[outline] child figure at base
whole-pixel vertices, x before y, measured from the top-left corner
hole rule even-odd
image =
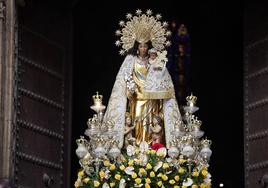
[[[150,128],[152,132],[152,145],[156,144],[156,143],[160,144],[164,144],[163,141],[163,122],[162,118],[158,115],[155,115],[153,118],[153,123],[154,124],[150,125]]]
[[[127,111],[126,115],[125,124],[125,131],[124,133],[125,137],[124,142],[124,146],[126,149],[129,144],[131,144],[132,145],[135,141],[136,140],[133,136],[133,130],[135,129],[135,125],[132,125],[132,120],[130,115]]]

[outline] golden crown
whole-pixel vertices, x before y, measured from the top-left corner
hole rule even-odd
[[[203,139],[201,142],[201,145],[204,147],[210,147],[212,143],[212,141],[207,139]]]
[[[189,105],[195,105],[197,100],[197,97],[192,95],[192,92],[191,95],[186,97],[187,103]]]
[[[102,103],[103,96],[98,94],[98,92],[96,92],[96,95],[93,95],[92,98],[94,102],[94,106],[93,104],[90,108],[94,110],[94,111],[98,113],[103,111],[105,108],[105,107]]]
[[[122,28],[121,30],[118,30],[114,33],[121,38],[115,42],[116,46],[121,46],[122,44],[122,48],[119,53],[122,55],[134,46],[135,42],[136,41],[140,43],[145,43],[149,41],[151,41],[154,48],[160,51],[171,44],[169,40],[168,42],[166,37],[171,35],[171,32],[167,30],[168,23],[166,22],[161,22],[160,20],[162,16],[160,14],[156,14],[156,16],[151,15],[154,13],[150,10],[147,10],[145,14],[142,14],[142,12],[140,9],[136,10],[136,15],[133,16],[133,15],[129,13],[126,15],[127,21],[128,22],[120,21],[119,24]]]
[[[93,95],[92,98],[94,102],[94,104],[102,104],[102,102],[103,96],[98,94],[98,92],[96,92],[96,95]]]
[[[76,139],[76,143],[79,144],[85,144],[86,143],[86,139],[85,141],[84,136],[80,136],[80,138],[78,139]]]

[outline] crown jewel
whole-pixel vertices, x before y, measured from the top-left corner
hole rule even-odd
[[[155,16],[151,15],[153,14],[151,10],[147,10],[146,13],[142,14],[142,12],[139,8],[136,12],[136,15],[133,16],[133,15],[129,13],[125,16],[128,20],[127,22],[121,21],[120,20],[119,24],[122,28],[122,29],[115,32],[117,36],[121,37],[115,42],[116,46],[121,46],[122,48],[119,53],[122,55],[134,46],[135,41],[139,42],[140,43],[145,43],[149,41],[151,41],[154,48],[160,51],[171,44],[170,41],[167,41],[167,36],[168,36],[172,33],[169,31],[167,31],[167,26],[168,26],[167,22],[162,22],[160,21],[161,17],[160,13]]]

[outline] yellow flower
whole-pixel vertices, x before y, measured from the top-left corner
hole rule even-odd
[[[151,182],[150,178],[146,178],[145,181],[146,183],[150,184]]]
[[[134,164],[134,160],[129,160],[128,164],[129,166],[133,166]]]
[[[104,162],[104,166],[108,167],[110,164],[110,162],[106,160]]]
[[[78,176],[81,177],[82,177],[86,174],[84,174],[84,170],[82,170],[78,172]]]
[[[199,176],[199,172],[195,171],[192,173],[193,178],[194,177],[198,177]]]
[[[195,184],[194,184],[190,187],[193,188],[197,188],[199,187]]]
[[[177,175],[173,178],[177,181],[179,181],[180,177]]]
[[[180,188],[187,188],[187,186],[183,186]]]
[[[202,170],[201,172],[203,176],[207,176],[208,172],[207,170]]]
[[[155,150],[151,150],[150,153],[150,154],[155,155],[156,153],[156,151]]]
[[[175,180],[171,179],[173,180],[169,180],[169,184],[173,185],[174,183],[175,185]]]
[[[174,188],[181,188],[177,185],[175,185]]]
[[[100,183],[99,181],[94,181],[94,187],[99,187]]]
[[[111,182],[110,185],[111,188],[115,186],[115,183],[113,182]]]
[[[169,167],[168,163],[163,163],[163,169],[165,169],[169,168]]]
[[[204,165],[203,167],[202,165],[202,170],[208,170],[208,167]]]
[[[74,185],[75,187],[76,188],[80,187],[82,184],[81,183],[81,179],[80,181],[78,180],[77,180]]]
[[[158,187],[161,187],[162,185],[162,181],[158,181],[157,183]]]
[[[186,160],[184,159],[179,159],[179,164],[183,164]]]
[[[206,188],[206,186],[203,182],[200,186],[200,188]]]
[[[115,179],[120,180],[121,179],[121,175],[120,174],[116,174],[115,177]]]
[[[110,170],[114,171],[112,170],[115,170],[116,166],[113,164],[111,164],[110,169]]]
[[[155,177],[155,174],[152,170],[150,173],[150,177]]]
[[[105,177],[105,173],[102,171],[100,171],[99,174],[100,177],[103,178]]]
[[[162,175],[162,177],[161,177],[164,181],[168,180],[168,177],[166,175]]]
[[[136,184],[140,184],[142,180],[141,178],[136,178],[135,180]]]
[[[150,186],[147,182],[145,185],[145,188],[150,188]]]
[[[139,154],[139,150],[138,147],[135,151],[135,154],[138,155]]]
[[[156,176],[158,177],[162,177],[162,175],[164,174],[160,173]]]
[[[145,174],[146,172],[147,171],[143,168],[140,168],[139,171],[141,174]]]
[[[134,161],[137,163],[135,164],[140,164],[140,160],[138,159]]]
[[[152,166],[149,162],[146,166],[146,169],[152,169]]]
[[[123,165],[121,165],[120,168],[120,170],[124,171],[125,170],[125,166]]]
[[[83,182],[87,184],[90,180],[90,178],[86,177],[88,178],[84,178],[83,181]]]
[[[137,176],[137,175],[134,171],[134,174],[133,172],[131,176],[134,180]]]
[[[181,167],[178,169],[178,171],[181,175],[182,174],[186,171]]]
[[[162,151],[159,152],[159,156],[160,158],[164,157],[165,153]]]

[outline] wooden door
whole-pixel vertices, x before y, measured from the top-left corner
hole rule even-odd
[[[247,188],[251,188],[268,187],[268,26],[267,22],[268,18],[267,8],[267,4],[255,3],[246,3],[245,20],[245,53],[244,96],[244,104],[245,120],[244,124],[245,158],[245,184]]]
[[[63,5],[64,1],[30,1],[26,2],[26,6],[18,8],[18,44],[17,63],[16,107],[15,114],[16,124],[15,123],[16,132],[14,174],[15,182],[18,187],[25,187],[38,188],[47,187],[64,188],[69,187],[70,161],[70,111],[70,56],[69,48],[71,39],[70,32],[71,28],[68,9]]]

